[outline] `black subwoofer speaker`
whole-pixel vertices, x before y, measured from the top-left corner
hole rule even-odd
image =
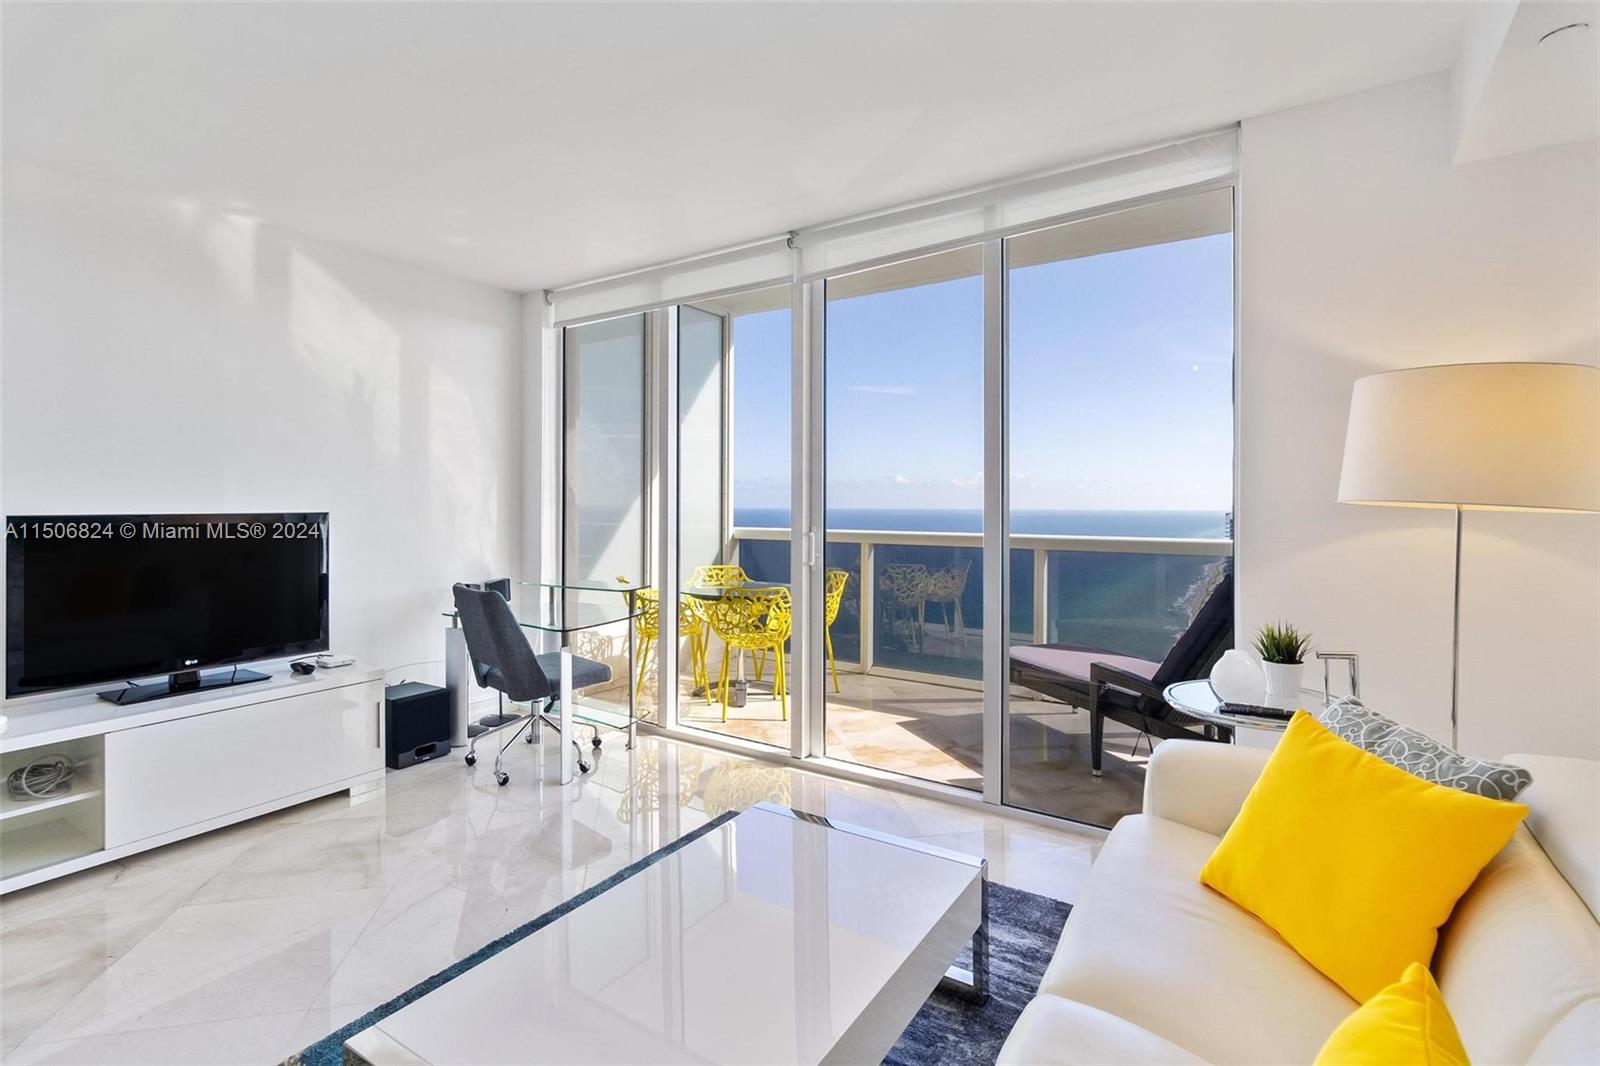
[[[400,769],[449,753],[452,728],[450,701],[446,689],[420,683],[410,682],[386,687],[386,763],[390,769]]]

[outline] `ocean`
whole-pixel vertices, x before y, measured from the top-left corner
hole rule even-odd
[[[1015,534],[1038,534],[1181,538],[1222,538],[1230,536],[1231,515],[1223,511],[1046,510],[1016,510],[1011,513],[1011,531]],[[827,511],[828,529],[981,533],[982,511],[974,509],[885,509],[840,508]],[[790,525],[789,508],[739,508],[735,510],[734,525],[746,527],[786,528]]]

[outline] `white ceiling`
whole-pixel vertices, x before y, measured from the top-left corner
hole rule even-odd
[[[931,5],[451,4],[71,4],[3,5],[3,143],[5,155],[250,215],[281,226],[514,290],[562,284],[1230,123],[1244,117],[1443,69],[1456,57],[1468,3]]]
[[[1459,164],[1550,145],[1593,139],[1600,134],[1600,5],[1591,0],[1542,0],[1513,3],[1499,0],[1492,18],[1474,19],[1457,72],[1458,143],[1455,158]]]

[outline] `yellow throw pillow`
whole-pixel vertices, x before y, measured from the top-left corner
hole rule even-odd
[[[1408,966],[1402,979],[1379,992],[1349,1016],[1332,1033],[1317,1056],[1314,1066],[1471,1066],[1452,1018],[1428,969],[1418,962]]]
[[[1259,917],[1303,957],[1362,1003],[1396,980],[1411,963],[1430,964],[1439,929],[1480,870],[1494,857],[1529,811],[1521,804],[1485,798],[1427,782],[1337,737],[1302,710],[1295,714],[1233,823],[1201,872],[1201,881]]]

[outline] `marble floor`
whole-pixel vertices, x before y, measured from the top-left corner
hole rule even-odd
[[[768,798],[817,814],[987,857],[994,881],[1072,901],[1103,838],[1093,829],[1046,825],[982,809],[832,779],[656,737],[642,737],[631,754],[612,733],[592,773],[566,786],[555,785],[554,744],[516,745],[508,755],[509,786],[496,787],[487,759],[470,771],[455,757],[388,774],[385,789],[354,801],[343,793],[0,898],[0,1057],[9,1063],[273,1063],[721,812]]]

